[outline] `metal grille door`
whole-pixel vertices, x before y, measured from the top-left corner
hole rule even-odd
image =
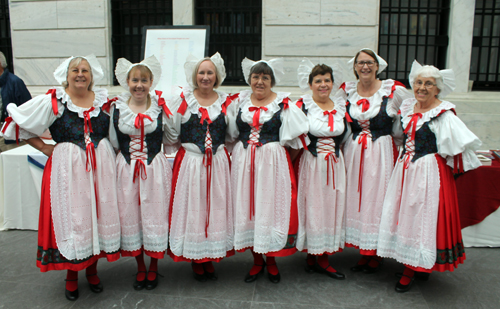
[[[245,56],[253,60],[260,60],[261,56],[262,14],[262,1],[222,0],[218,1],[210,0],[195,0],[195,21],[196,25],[206,25],[210,26],[209,56],[218,51],[221,55],[225,62],[227,76],[224,82],[225,85],[238,85],[245,84],[241,67],[241,62]]]
[[[474,81],[473,90],[500,90],[500,63],[499,59],[500,37],[500,0],[476,0],[471,61],[470,74],[470,79]]]
[[[13,57],[12,52],[11,33],[10,26],[9,9],[9,5],[8,0],[0,0],[0,51],[4,53],[8,64],[9,71],[13,73],[14,72],[13,67]]]
[[[142,32],[143,26],[151,26],[172,25],[172,0],[132,0],[128,1],[118,0],[111,0],[112,24],[112,43],[114,64],[118,58],[125,57],[133,63],[141,62]],[[118,84],[115,78],[114,85]]]
[[[379,50],[379,55],[388,62],[388,68],[380,75],[380,79],[391,78],[403,82],[408,86],[408,75],[414,58],[422,64],[434,65],[442,70],[446,64],[446,55],[448,43],[449,0],[381,0],[380,7]]]

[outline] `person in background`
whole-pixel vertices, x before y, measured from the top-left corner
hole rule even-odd
[[[13,103],[18,106],[31,99],[31,95],[23,81],[7,69],[8,64],[4,55],[0,50],[0,101],[1,115],[0,124],[2,126],[8,116],[6,108],[8,104]],[[0,152],[6,151],[25,144],[25,141],[6,140],[4,137],[0,137]]]
[[[406,266],[400,280],[394,289],[398,292],[408,292],[415,278],[427,280],[432,271],[452,271],[466,259],[461,232],[456,189],[452,169],[456,174],[477,168],[481,165],[474,151],[480,147],[481,142],[455,114],[455,105],[442,99],[453,90],[455,86],[453,70],[440,70],[430,65],[422,66],[414,61],[409,78],[415,97],[403,101],[401,108],[402,125],[404,129],[404,148],[396,164],[389,183],[383,206],[377,250],[378,255],[395,259]]]

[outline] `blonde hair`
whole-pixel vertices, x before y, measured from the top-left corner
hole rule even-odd
[[[200,60],[199,60],[194,69],[192,75],[192,84],[197,88],[199,87],[197,83],[197,76],[200,65],[205,61],[210,61],[213,65],[215,70],[216,80],[213,86],[214,89],[218,88],[220,85],[221,77],[214,62],[209,58],[211,57],[206,57]]]
[[[71,68],[76,67],[83,61],[87,62],[88,66],[89,66],[90,70],[91,81],[88,88],[89,91],[92,91],[93,85],[94,84],[93,77],[92,69],[89,62],[84,58],[82,57],[76,57],[70,61],[66,75],[66,81],[63,82],[62,85],[64,88],[68,88],[69,85],[67,81],[67,75]]]
[[[132,74],[136,71],[139,71],[141,75],[141,78],[146,78],[150,80],[153,80],[153,75],[151,71],[147,66],[138,64],[133,67],[132,67],[128,73],[127,79],[127,83],[129,81],[131,74]],[[147,95],[147,109],[149,109],[151,105],[151,97],[149,93]]]

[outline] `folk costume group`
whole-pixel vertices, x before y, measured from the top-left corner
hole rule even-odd
[[[1,133],[7,138],[26,141],[49,157],[44,170],[39,223],[37,265],[42,271],[67,270],[65,294],[70,301],[78,298],[78,271],[85,270],[90,290],[97,293],[104,291],[96,269],[98,259],[105,258],[111,262],[126,256],[136,257],[137,267],[134,289],[154,289],[158,283],[158,261],[168,254],[175,262],[191,262],[194,278],[199,281],[218,280],[213,263],[242,251],[251,250],[255,263],[243,280],[253,283],[267,267],[267,276],[273,284],[281,281],[276,259],[299,251],[307,253],[305,271],[323,273],[334,279],[346,279],[329,262],[329,256],[348,247],[358,248],[362,258],[350,269],[355,272],[377,272],[385,258],[393,258],[406,266],[396,286],[398,292],[408,292],[415,278],[426,280],[432,271],[452,271],[465,260],[453,174],[477,168],[480,164],[473,151],[482,144],[455,114],[455,105],[442,99],[454,89],[453,71],[413,63],[409,78],[413,96],[399,81],[377,80],[377,76],[388,64],[371,49],[361,49],[349,63],[358,80],[342,83],[341,70],[304,59],[297,70],[300,89],[312,91],[293,103],[289,93],[272,91],[284,78],[283,59],[253,61],[245,58],[242,63],[243,76],[251,89],[232,95],[217,90],[226,76],[223,59],[217,54],[200,60],[189,56],[184,66],[188,85],[167,96],[156,88],[162,74],[160,64],[154,56],[134,64],[123,58],[118,60],[115,71],[117,80],[126,91],[110,100],[105,89],[93,87],[104,75],[95,56],[69,57],[53,74],[60,85],[20,106],[8,105],[8,117]],[[39,138],[48,128],[56,145],[50,145]],[[177,153],[172,167],[164,154]],[[144,254],[150,258],[147,268]]]

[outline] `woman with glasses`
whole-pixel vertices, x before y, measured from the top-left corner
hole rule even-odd
[[[452,70],[439,70],[432,66],[422,66],[414,61],[409,78],[415,97],[404,101],[401,106],[402,125],[404,129],[404,148],[397,162],[390,181],[384,202],[379,234],[377,251],[380,256],[391,257],[404,264],[406,268],[396,286],[396,292],[405,292],[410,289],[414,278],[427,280],[431,271],[452,271],[466,259],[461,234],[456,192],[452,169],[456,173],[474,169],[481,165],[474,152],[481,145],[481,141],[473,134],[455,114],[455,105],[441,99],[454,90],[455,83]]]
[[[351,270],[357,272],[373,273],[378,270],[381,260],[376,251],[380,219],[384,197],[398,152],[395,143],[402,134],[401,126],[399,122],[398,111],[402,101],[411,96],[402,84],[390,79],[382,80],[377,79],[377,75],[387,67],[387,62],[370,49],[365,48],[359,51],[354,58],[349,61],[353,68],[357,81],[345,83],[342,87],[346,93],[348,121],[351,121],[352,135],[345,144],[344,153],[346,168],[347,185],[346,190],[346,246],[358,248],[363,256]]]

